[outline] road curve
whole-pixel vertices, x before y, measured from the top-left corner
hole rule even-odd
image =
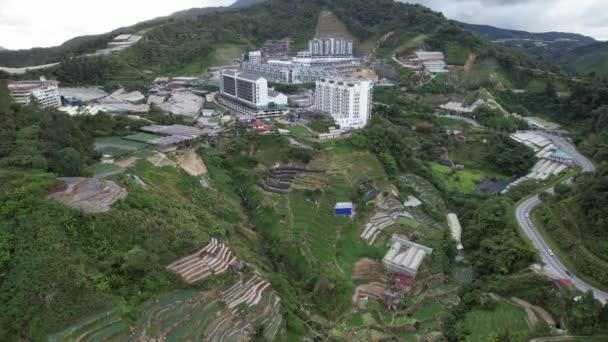
[[[586,292],[590,290],[593,291],[595,298],[605,304],[608,302],[608,293],[593,287],[574,275],[572,271],[568,270],[564,264],[555,256],[551,256],[548,251],[550,248],[536,228],[530,221],[529,216],[533,209],[541,203],[538,194],[521,203],[516,209],[516,218],[519,225],[532,242],[534,246],[538,251],[545,266],[545,269],[550,276],[558,278],[570,279],[573,285],[581,291]],[[571,155],[579,166],[586,172],[591,172],[595,170],[594,164],[576,150],[577,149],[565,139],[553,135],[543,134],[547,138],[551,140],[559,149]],[[550,188],[549,192],[553,191]]]

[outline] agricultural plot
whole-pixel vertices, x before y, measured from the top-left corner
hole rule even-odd
[[[133,135],[125,136],[123,139],[125,140],[143,143],[148,143],[148,141],[156,139],[160,136],[148,133],[141,132]]]
[[[111,176],[123,173],[125,170],[125,168],[112,164],[105,164],[99,163],[101,164],[96,164],[92,169],[93,175],[95,178],[100,179],[106,178]]]
[[[178,260],[167,266],[167,270],[176,273],[185,281],[190,284],[213,275],[224,273],[228,270],[230,266],[238,262],[238,259],[235,257],[227,246],[219,242],[216,238],[212,238],[208,245],[199,251],[193,254]]]
[[[406,301],[405,309],[395,311],[388,310],[385,305],[375,299],[361,300],[346,316],[336,335],[347,336],[354,341],[368,341],[372,337],[367,330],[371,329],[382,335],[389,340],[419,341],[426,337],[441,335],[441,327],[438,323],[445,312],[458,303],[457,288],[455,284],[448,283],[431,287]]]
[[[474,192],[483,178],[481,175],[466,171],[456,171],[449,167],[433,163],[432,168],[433,175],[437,181],[441,184],[444,189],[451,192],[468,193]]]
[[[170,342],[202,340],[207,341],[242,341],[254,332],[257,325],[264,325],[264,340],[273,340],[280,333],[282,322],[279,297],[267,287],[253,289],[238,282],[220,293],[214,291],[202,292],[191,290],[176,292],[157,299],[144,306],[135,323],[130,326],[121,318],[117,309],[110,310],[86,319],[48,337],[49,341],[55,342],[64,341],[139,341],[160,340]],[[263,279],[253,275],[253,284],[260,283],[269,284]],[[237,305],[240,309],[236,311],[230,307],[241,300],[243,305]]]
[[[466,328],[470,333],[467,338],[467,342],[483,342],[488,341],[488,337],[497,332],[507,331],[524,334],[530,331],[526,319],[526,314],[523,309],[505,301],[499,301],[495,309],[491,311],[481,310],[475,310],[466,314],[465,319],[465,324]]]
[[[128,154],[136,152],[143,149],[148,146],[144,143],[135,141],[127,140],[121,137],[106,137],[95,139],[95,150],[102,154],[109,154],[115,157],[119,157]]]
[[[91,214],[107,212],[115,202],[125,198],[128,194],[127,190],[121,187],[112,181],[101,180],[94,178],[70,177],[60,178],[63,188],[56,192],[49,194],[47,198],[56,200],[69,207]]]
[[[438,190],[427,180],[419,176],[412,174],[403,174],[399,179],[402,184],[411,188],[415,190],[419,195],[418,197],[425,203],[439,209],[445,208],[445,204]]]

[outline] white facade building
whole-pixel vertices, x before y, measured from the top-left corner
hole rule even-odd
[[[355,129],[362,128],[367,124],[371,115],[372,103],[372,94],[373,86],[372,82],[363,80],[323,79],[316,82],[315,97],[315,106],[317,110],[330,114],[341,128],[351,128]]]
[[[13,81],[9,81],[8,85],[8,89],[12,97],[16,103],[25,104],[25,105],[30,104],[32,98],[36,100],[42,108],[53,107],[57,108],[61,106],[61,98],[59,93],[58,82],[56,81],[48,81],[43,78],[39,81],[21,81],[17,82]]]
[[[248,57],[248,59],[249,63],[260,64],[262,63],[262,55],[261,51],[250,51]]]
[[[309,51],[312,57],[352,57],[353,53],[353,40],[349,39],[341,38],[315,38],[309,41]]]
[[[288,99],[286,95],[268,89],[268,83],[266,79],[262,77],[233,70],[225,70],[221,72],[220,83],[220,95],[219,102],[224,105],[240,113],[248,115],[254,115],[261,118],[277,116],[287,113]]]

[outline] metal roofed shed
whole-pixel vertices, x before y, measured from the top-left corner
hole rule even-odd
[[[409,276],[415,278],[418,271],[425,257],[432,254],[432,249],[412,242],[396,234],[391,237],[390,248],[383,259],[383,264],[388,270],[392,272]]]
[[[447,222],[451,232],[452,238],[458,243],[457,245],[457,249],[459,250],[463,250],[463,246],[461,242],[462,228],[458,218],[456,214],[450,212],[447,216]]]
[[[345,216],[349,217],[353,215],[354,211],[353,210],[353,203],[351,202],[340,202],[336,204],[334,208],[334,214],[337,216]]]

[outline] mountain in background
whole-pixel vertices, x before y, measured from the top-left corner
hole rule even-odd
[[[586,75],[593,72],[600,76],[608,77],[608,42],[599,42],[567,51],[556,57],[556,63],[563,67],[565,70],[583,75]]]
[[[477,35],[508,47],[520,50],[533,57],[540,57],[549,63],[555,64],[570,72],[587,73],[594,71],[602,74],[604,69],[608,69],[608,63],[603,62],[608,53],[601,52],[604,45],[591,37],[574,33],[552,32],[535,33],[517,30],[504,29],[486,25],[478,25],[461,23],[466,30]]]
[[[568,40],[578,42],[582,44],[590,44],[598,42],[594,38],[579,34],[574,33],[554,32],[546,32],[538,33],[500,28],[487,25],[481,25],[461,23],[466,30],[493,41],[500,40],[524,40],[551,41]]]
[[[7,49],[1,46],[0,47],[0,51],[4,51],[7,50]]]
[[[160,17],[138,23],[132,26],[119,28],[105,34],[81,36],[69,40],[58,46],[45,48],[37,48],[17,50],[8,50],[0,47],[0,66],[13,67],[22,67],[48,64],[57,62],[69,56],[75,56],[87,53],[91,53],[95,51],[106,47],[114,36],[125,33],[134,34],[139,32],[162,24],[173,19],[184,20],[195,20],[204,15],[221,12],[233,9],[235,10],[244,8],[266,1],[264,0],[238,0],[230,6],[226,7],[217,7],[195,8],[179,11],[167,16]]]

